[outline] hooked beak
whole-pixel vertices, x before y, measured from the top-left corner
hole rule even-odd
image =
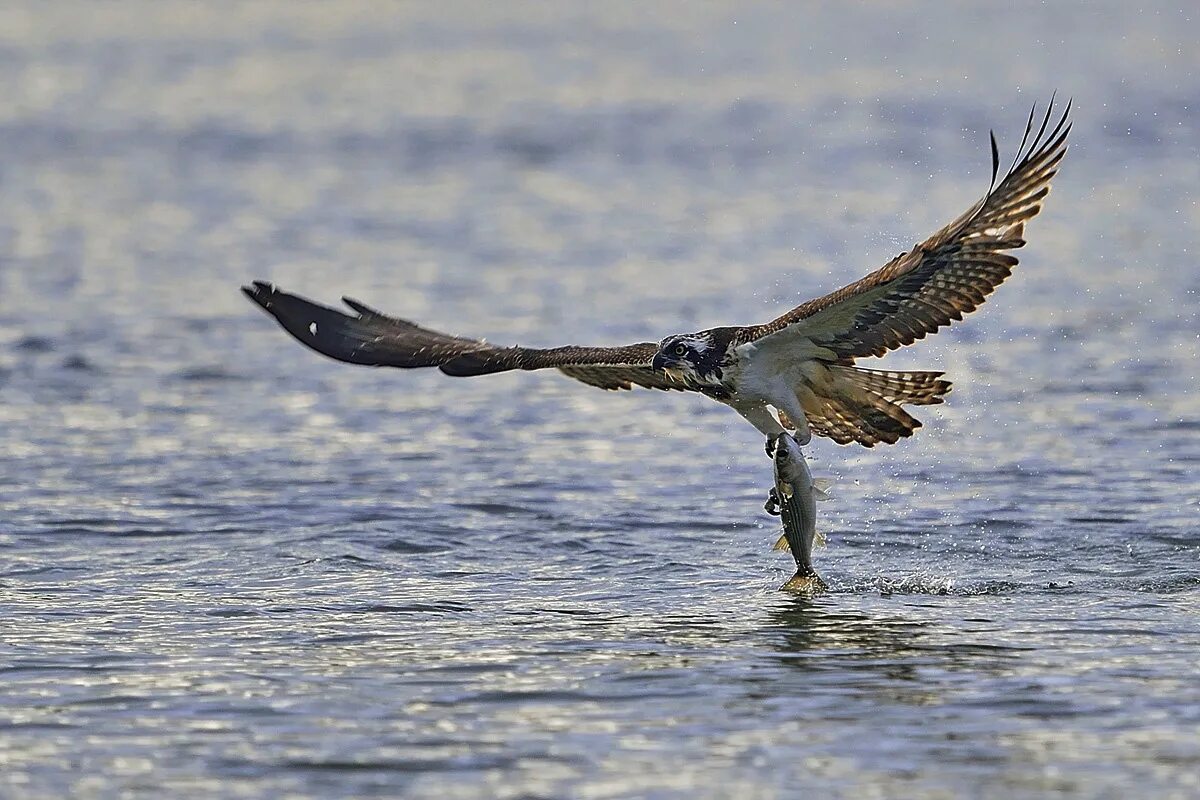
[[[654,357],[650,366],[656,370],[660,370],[673,380],[679,382],[683,382],[685,373],[681,366],[679,361],[667,355],[660,351]]]

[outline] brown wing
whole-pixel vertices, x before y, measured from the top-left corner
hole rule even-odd
[[[628,390],[635,386],[665,390],[696,391],[700,390],[682,381],[674,379],[661,370],[657,370],[645,365],[618,366],[614,365],[575,365],[558,367],[559,371],[567,376],[587,384],[608,390]],[[654,354],[652,350],[650,357]]]
[[[556,368],[572,378],[606,389],[629,389],[633,384],[651,388],[689,390],[689,386],[650,366],[658,344],[649,342],[617,347],[588,347],[570,346],[546,349],[495,346],[479,340],[450,335],[382,314],[349,297],[342,300],[357,314],[353,316],[282,291],[270,283],[256,281],[242,291],[275,318],[283,328],[304,345],[331,358],[354,364],[407,368],[436,367],[448,375],[471,376],[513,370]]]
[[[1023,223],[1038,214],[1065,152],[1069,123],[1070,103],[1047,136],[1053,100],[1031,141],[1034,123],[1033,111],[1014,162],[1002,181],[996,184],[999,160],[994,134],[991,139],[993,166],[992,186],[986,196],[967,212],[908,253],[904,253],[862,280],[802,305],[764,325],[747,327],[739,336],[739,342],[754,341],[792,328],[844,358],[877,356],[920,339],[972,311],[1009,275],[1018,258],[1005,252],[1023,246]]]

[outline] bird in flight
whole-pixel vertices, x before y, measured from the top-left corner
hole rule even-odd
[[[1068,145],[1070,102],[1052,125],[1053,100],[1039,123],[1031,111],[1022,142],[1007,173],[999,179],[999,154],[994,135],[990,136],[993,178],[985,196],[943,229],[855,283],[803,304],[764,324],[722,327],[668,336],[660,341],[611,347],[567,346],[549,348],[507,347],[441,332],[383,314],[353,299],[343,298],[353,315],[280,290],[271,283],[256,281],[242,290],[302,344],[336,360],[354,364],[406,368],[436,367],[450,376],[475,376],[514,370],[556,369],[567,376],[605,390],[644,388],[698,392],[733,408],[767,437],[768,453],[779,435],[792,428],[799,443],[807,443],[813,433],[843,444],[895,443],[921,426],[902,406],[939,404],[952,385],[934,371],[886,371],[855,366],[855,359],[876,356],[917,341],[975,310],[1008,275],[1019,260],[1008,251],[1024,246],[1024,224],[1039,212]]]

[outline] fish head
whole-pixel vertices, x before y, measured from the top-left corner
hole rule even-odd
[[[786,493],[789,497],[794,491],[804,491],[803,487],[811,483],[808,471],[807,462],[799,444],[791,434],[783,433],[778,437],[774,454],[774,469],[777,487],[781,491],[785,490],[781,487],[786,487]]]
[[[804,458],[800,446],[792,435],[786,432],[779,435],[777,439],[774,454],[774,461],[777,470],[785,473]]]

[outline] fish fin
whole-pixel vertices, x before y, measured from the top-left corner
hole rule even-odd
[[[780,590],[806,595],[814,595],[828,588],[826,583],[816,573],[804,574],[799,571],[782,586]]]
[[[832,479],[821,478],[813,479],[813,488],[814,498],[819,501],[824,501],[832,499],[832,495],[829,490],[833,484]]]
[[[786,552],[790,552],[790,546],[787,540],[786,534],[782,534],[777,540],[772,547],[772,551]],[[817,547],[826,548],[828,543],[826,534],[820,531],[816,531],[813,544]]]

